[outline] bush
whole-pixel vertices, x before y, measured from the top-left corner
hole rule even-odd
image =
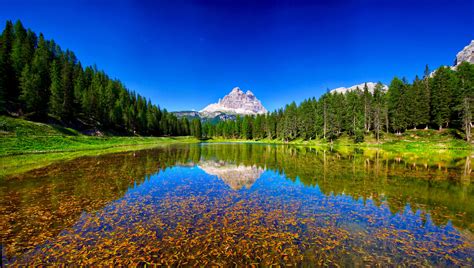
[[[354,142],[356,143],[360,143],[364,142],[364,133],[361,131],[357,131],[354,136]]]

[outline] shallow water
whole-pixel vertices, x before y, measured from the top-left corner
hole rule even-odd
[[[340,152],[274,145],[248,144],[202,144],[169,146],[163,148],[95,157],[86,157],[9,177],[0,182],[0,229],[3,264],[36,264],[59,263],[82,264],[172,264],[176,265],[245,264],[292,264],[361,266],[372,265],[394,266],[401,264],[416,266],[434,265],[438,266],[471,265],[474,254],[474,191],[469,157],[434,163],[407,160],[378,151]]]

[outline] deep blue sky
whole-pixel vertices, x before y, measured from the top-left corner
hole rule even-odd
[[[25,26],[37,32],[43,32],[48,39],[54,39],[62,48],[74,51],[83,65],[96,65],[114,78],[120,79],[129,88],[149,98],[155,103],[169,110],[199,109],[225,95],[235,86],[252,90],[270,111],[294,100],[298,102],[308,97],[319,96],[329,88],[349,86],[367,81],[381,81],[388,84],[394,76],[405,76],[411,80],[415,74],[422,74],[426,63],[432,68],[452,63],[456,54],[474,38],[474,1],[435,1],[376,1],[228,1],[224,0],[192,1],[82,1],[0,0],[0,21],[20,19]]]

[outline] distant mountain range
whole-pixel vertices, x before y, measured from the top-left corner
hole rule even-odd
[[[232,91],[221,99],[216,103],[210,104],[200,111],[184,111],[174,112],[175,115],[179,117],[186,117],[189,119],[199,118],[203,120],[212,121],[218,121],[222,120],[235,119],[237,115],[254,115],[267,113],[267,110],[257,98],[250,90],[244,93],[239,87],[234,87]],[[455,70],[459,64],[465,61],[474,64],[474,40],[472,40],[469,45],[465,46],[456,56],[454,63],[450,68]],[[364,90],[364,86],[367,85],[369,92],[373,93],[375,87],[377,83],[373,82],[365,82],[360,84],[347,87],[340,87],[330,90],[331,93],[346,93],[357,89]],[[382,90],[388,90],[388,86],[384,84]],[[431,73],[432,76],[435,73]]]

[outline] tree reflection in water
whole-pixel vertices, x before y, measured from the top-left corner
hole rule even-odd
[[[425,159],[405,160],[403,156],[394,156],[382,151],[359,151],[343,152],[284,146],[249,144],[204,144],[200,145],[180,145],[163,148],[95,157],[86,157],[10,177],[0,182],[0,215],[3,219],[0,228],[6,263],[21,264],[67,262],[89,264],[149,263],[184,264],[238,264],[307,263],[323,265],[333,262],[343,265],[388,264],[451,265],[468,264],[469,257],[473,255],[474,203],[470,158],[454,159],[433,163]]]

